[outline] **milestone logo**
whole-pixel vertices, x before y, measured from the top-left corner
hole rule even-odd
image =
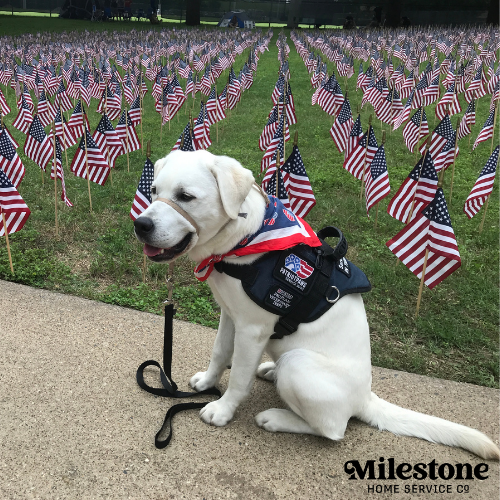
[[[367,493],[383,493],[409,493],[446,494],[455,492],[460,493],[469,493],[471,483],[456,483],[462,480],[468,481],[475,480],[483,481],[489,478],[487,473],[489,468],[488,464],[480,463],[474,466],[469,463],[437,463],[435,459],[428,463],[420,463],[412,464],[404,462],[396,464],[395,459],[381,457],[377,460],[368,460],[363,465],[357,460],[347,461],[344,465],[344,472],[349,475],[349,480],[371,480],[375,481],[386,480],[400,480],[405,481],[413,479],[419,481],[427,480],[425,484],[372,484],[367,485]],[[454,481],[449,484],[434,484],[427,482],[435,480]]]

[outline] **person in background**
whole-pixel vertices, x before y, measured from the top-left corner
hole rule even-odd
[[[346,16],[343,26],[343,29],[352,29],[356,28],[356,25],[354,19],[352,15],[347,15],[349,16]]]

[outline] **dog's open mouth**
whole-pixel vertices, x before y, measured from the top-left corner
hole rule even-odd
[[[144,254],[151,260],[155,262],[158,262],[171,260],[180,254],[186,249],[190,242],[192,237],[192,233],[188,233],[178,244],[170,248],[161,248],[150,245],[146,243],[143,249]]]

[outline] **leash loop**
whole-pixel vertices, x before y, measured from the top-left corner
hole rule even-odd
[[[163,368],[156,360],[148,360],[142,363],[138,368],[136,375],[136,379],[139,386],[144,390],[156,396],[175,398],[184,398],[193,397],[201,395],[213,395],[221,398],[221,392],[215,387],[198,392],[191,392],[179,391],[177,385],[173,380],[171,375],[173,332],[173,317],[176,312],[172,303],[165,305],[165,320],[164,335],[163,358]],[[175,415],[182,411],[194,409],[202,409],[208,402],[192,402],[173,405],[167,412],[163,423],[160,429],[155,436],[155,447],[159,449],[165,448],[170,443],[172,436],[172,420]],[[144,370],[151,365],[159,368],[160,378],[163,388],[152,387],[145,382],[144,377]],[[160,440],[160,436],[168,429],[168,433],[166,438]]]

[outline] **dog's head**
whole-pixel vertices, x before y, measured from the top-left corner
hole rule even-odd
[[[247,196],[254,181],[252,173],[240,165],[236,160],[223,156],[216,156],[206,151],[184,152],[176,150],[157,162],[154,167],[154,180],[152,184],[152,203],[134,223],[136,237],[144,244],[144,253],[154,262],[163,262],[170,261],[192,250],[195,246],[204,244],[216,236],[225,225],[238,217],[240,207]]]

